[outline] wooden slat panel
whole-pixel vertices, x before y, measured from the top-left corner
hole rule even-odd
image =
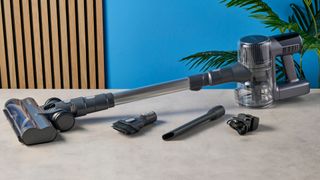
[[[1,74],[0,72],[1,78],[1,88],[9,88],[9,84],[7,76],[8,76],[7,68],[6,56],[5,47],[4,34],[3,30],[4,26],[3,25],[2,8],[2,3],[0,3],[0,68]]]
[[[0,69],[0,89],[2,89],[2,81],[1,68]],[[1,65],[0,64],[0,66],[1,66]]]
[[[21,2],[22,4],[24,28],[25,47],[26,57],[26,68],[28,76],[28,88],[32,88],[31,89],[35,88],[34,74],[33,61],[32,42],[30,17],[29,2],[29,0],[22,0]]]
[[[88,50],[89,66],[90,89],[95,89],[96,87],[96,65],[95,46],[95,32],[94,13],[94,1],[92,0],[87,0],[87,22],[88,40]]]
[[[40,0],[41,12],[41,17],[42,37],[42,41],[44,58],[45,72],[45,76],[46,88],[53,88],[52,76],[51,63],[50,41],[49,30],[48,4],[48,0]]]
[[[23,45],[22,30],[20,8],[20,0],[13,0],[12,3],[13,3],[14,21],[15,38],[16,42],[15,41],[16,49],[16,53],[17,57],[16,58],[16,62],[18,66],[19,85],[19,88],[25,89],[26,87],[25,69],[24,54],[23,49],[24,49]]]
[[[77,36],[76,31],[77,33],[76,17],[75,0],[69,0],[68,8],[69,24],[69,40],[70,52],[72,76],[72,88],[79,88],[79,83],[78,78],[79,80],[78,71],[78,63],[77,44]]]
[[[79,38],[78,36],[79,42],[77,43],[79,43],[80,59],[80,63],[81,81],[81,88],[84,89],[88,88],[87,69],[87,62],[86,43],[85,32],[86,34],[85,27],[85,5],[84,0],[78,0],[78,26]]]
[[[37,88],[44,88],[43,65],[42,58],[41,43],[40,24],[39,17],[40,19],[39,6],[39,0],[31,0],[32,12],[32,21],[33,39],[34,49],[33,54],[34,52],[35,67],[37,83]]]
[[[18,88],[17,83],[16,68],[16,64],[14,52],[14,48],[13,41],[14,43],[13,36],[12,19],[11,12],[11,8],[10,1],[8,0],[4,0],[1,2],[3,2],[5,18],[6,31],[7,47],[7,55],[9,68],[10,82],[11,88]]]
[[[67,1],[65,0],[61,0],[59,1],[60,19],[60,25],[61,43],[60,41],[61,49],[61,55],[62,61],[61,61],[63,65],[62,67],[63,81],[63,87],[69,89],[70,87],[70,82],[69,67],[69,63],[68,44],[67,23],[67,12],[66,5]]]
[[[104,59],[103,4],[103,0],[0,0],[0,76],[1,87],[8,88],[78,88],[105,88]]]
[[[98,65],[97,63],[98,69],[98,86],[100,89],[104,89],[105,87],[105,77],[104,52],[104,39],[103,20],[103,0],[96,0],[96,23],[97,29],[96,33],[97,39],[97,51]]]
[[[53,64],[54,72],[53,70],[55,88],[60,89],[61,89],[61,79],[60,60],[59,44],[58,25],[57,6],[57,1],[55,0],[49,0],[50,4],[51,23],[51,27],[52,43],[51,42],[52,48],[52,52]]]

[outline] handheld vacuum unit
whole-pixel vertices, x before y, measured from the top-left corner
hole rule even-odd
[[[219,69],[177,80],[140,88],[122,92],[102,94],[90,97],[81,97],[63,101],[57,98],[50,98],[43,106],[39,106],[33,98],[27,98],[22,100],[12,99],[6,102],[4,111],[8,119],[21,142],[28,145],[53,141],[57,135],[57,131],[69,131],[74,125],[76,117],[103,110],[122,104],[143,99],[167,94],[185,90],[199,90],[205,86],[210,86],[230,82],[238,82],[238,87],[235,91],[237,102],[241,105],[251,107],[264,107],[270,105],[273,101],[306,94],[310,91],[309,84],[307,81],[298,79],[295,71],[294,62],[292,55],[295,53],[300,53],[302,49],[302,39],[297,33],[290,33],[270,37],[264,36],[248,36],[241,39],[239,45],[239,55],[238,62],[231,66],[221,69]],[[276,82],[275,58],[279,56],[282,59],[288,80],[285,84],[279,85]]]

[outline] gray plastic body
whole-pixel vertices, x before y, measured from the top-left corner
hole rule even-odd
[[[106,93],[108,94],[102,93],[104,94],[99,94],[94,96],[84,97],[73,98],[73,99],[56,102],[52,107],[50,104],[46,106],[50,107],[48,108],[47,109],[44,105],[44,109],[48,111],[52,111],[52,109],[57,110],[63,110],[71,113],[76,117],[87,115],[87,114],[103,110],[105,110],[114,106],[114,98],[112,93]]]
[[[275,100],[279,100],[302,95],[308,94],[310,91],[310,86],[309,82],[305,80],[301,80],[297,77],[294,65],[294,60],[292,55],[295,53],[301,53],[303,44],[303,41],[300,35],[296,33],[287,33],[287,34],[272,36],[270,37],[271,43],[271,54],[273,62],[273,68],[274,80],[276,77],[275,57],[280,56],[283,62],[288,80],[285,84],[277,85],[275,79],[274,81],[275,85],[273,90],[274,98]]]
[[[13,128],[20,142],[21,142],[27,145],[31,145],[36,144],[48,142],[54,140],[57,135],[57,131],[56,130],[48,119],[43,113],[44,112],[32,98],[25,98],[27,99],[20,100],[16,99],[12,99],[6,102],[4,111],[6,116]]]
[[[271,105],[274,101],[307,94],[310,92],[309,82],[305,80],[301,80],[297,77],[295,69],[294,62],[292,55],[295,53],[300,53],[302,49],[302,39],[297,33],[289,33],[270,37],[257,35],[247,36],[241,39],[239,45],[239,55],[238,62],[249,69],[252,75],[250,80],[243,83],[238,83],[238,87],[235,91],[236,99],[239,104],[250,107],[265,107]],[[276,59],[278,56],[282,59],[287,80],[284,84],[277,84],[276,75]]]
[[[107,109],[114,106],[113,96],[110,92],[109,94],[101,94],[90,97],[80,97],[65,101],[57,100],[50,102],[43,106],[38,106],[38,105],[33,98],[28,98],[20,100],[18,99],[11,99],[6,102],[4,110],[3,110],[14,130],[20,142],[21,142],[27,145],[31,145],[53,141],[57,135],[57,130],[64,131],[70,130],[74,125],[75,117],[83,116],[87,114]]]

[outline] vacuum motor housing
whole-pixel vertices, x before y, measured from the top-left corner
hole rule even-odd
[[[251,72],[251,76],[250,80],[243,82],[239,82],[235,93],[237,102],[241,105],[251,107],[265,107],[271,105],[273,101],[308,94],[310,90],[309,82],[297,76],[293,54],[297,53],[301,53],[303,44],[301,36],[296,33],[288,33],[272,36],[267,36],[255,35],[243,37],[239,42],[238,59],[239,63],[247,68]],[[285,80],[281,84],[277,82],[276,73],[277,69],[276,62],[276,58],[281,59],[285,75]]]
[[[271,42],[269,38],[270,37],[258,35],[248,36],[241,38],[239,45],[239,55],[238,62],[240,63],[249,69],[251,73],[251,80],[243,83],[238,83],[236,91],[236,98],[237,102],[241,105],[253,107],[263,107],[272,104],[273,100],[273,90],[274,80],[272,72],[272,60],[270,50],[270,46]]]

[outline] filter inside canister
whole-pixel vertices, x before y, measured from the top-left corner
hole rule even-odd
[[[274,80],[272,74],[272,59],[270,53],[270,40],[267,36],[255,35],[251,36],[242,37],[239,43],[238,58],[238,62],[245,66],[251,71],[252,75],[251,80],[243,83],[238,83],[235,92],[235,97],[238,104],[249,107],[265,107],[271,105],[273,101],[273,91]]]

